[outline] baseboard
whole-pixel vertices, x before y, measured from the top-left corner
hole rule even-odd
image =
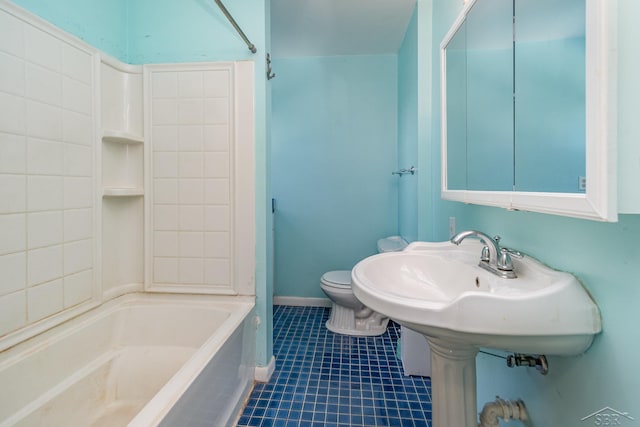
[[[273,296],[273,305],[298,306],[325,307],[331,307],[331,301],[327,298],[317,298],[299,297],[277,296]]]
[[[272,375],[275,370],[276,361],[273,355],[267,366],[256,366],[254,376],[255,381],[263,383],[268,383]]]

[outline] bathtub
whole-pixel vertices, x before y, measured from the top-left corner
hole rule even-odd
[[[253,297],[235,297],[146,294],[129,294],[111,300],[92,310],[0,353],[0,426],[136,426],[232,426],[253,383],[255,359],[255,322]]]

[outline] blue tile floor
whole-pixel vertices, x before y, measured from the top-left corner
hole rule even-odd
[[[354,337],[335,334],[327,330],[325,325],[330,309],[317,307],[274,306],[274,352],[276,359],[276,369],[269,383],[257,383],[236,426],[288,427],[299,426],[309,427],[384,426],[429,427],[431,423],[431,383],[428,377],[405,377],[402,373],[401,362],[396,358],[395,349],[400,327],[392,322],[384,335],[376,337]]]

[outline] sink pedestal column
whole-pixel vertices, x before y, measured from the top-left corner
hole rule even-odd
[[[467,344],[455,343],[440,339],[427,336],[431,351],[432,377],[432,427],[477,427],[478,423],[477,413],[476,364],[475,360],[478,349]]]

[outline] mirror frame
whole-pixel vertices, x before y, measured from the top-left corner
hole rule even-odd
[[[469,12],[475,3],[483,0],[469,0],[440,45],[441,79],[441,197],[446,200],[505,208],[509,210],[522,210],[604,221],[617,222],[617,177],[616,173],[617,157],[616,145],[617,135],[617,6],[617,0],[586,0],[586,140],[586,191],[582,193],[555,193],[535,192],[448,190],[447,182],[446,47],[466,19]]]

